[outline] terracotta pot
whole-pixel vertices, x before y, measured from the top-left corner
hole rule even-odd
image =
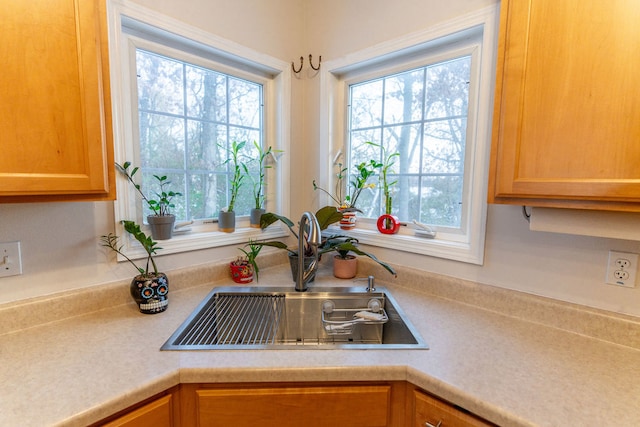
[[[253,281],[253,267],[249,264],[244,264],[236,265],[235,261],[230,263],[230,267],[232,279],[237,283],[249,283]]]
[[[335,255],[334,258],[333,269],[333,273],[336,278],[345,279],[350,279],[356,276],[357,270],[357,260],[356,256],[352,255],[347,255],[346,258],[343,258],[339,255]]]
[[[147,215],[147,221],[150,226],[151,230],[151,234],[154,240],[164,240],[171,239],[173,232],[175,221],[175,215]]]
[[[138,305],[140,312],[146,314],[154,314],[162,312],[166,310],[168,306],[168,300],[169,284],[167,276],[163,273],[159,273],[156,275],[139,275],[134,277],[130,285],[130,291],[131,295]]]

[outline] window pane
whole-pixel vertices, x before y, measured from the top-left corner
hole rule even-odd
[[[466,116],[468,108],[468,97],[471,57],[465,57],[427,68],[427,96],[425,114],[426,119],[440,118],[454,116]]]
[[[174,60],[144,51],[138,50],[136,54],[138,83],[138,97],[139,109],[142,111],[152,111],[179,114],[183,114],[183,67],[181,63]]]
[[[255,128],[259,128],[261,121],[261,93],[260,88],[257,84],[237,79],[229,78],[229,122],[237,125]]]
[[[351,130],[359,129],[374,126],[379,126],[382,122],[382,98],[383,80],[379,80],[357,85],[351,87]]]
[[[403,123],[420,120],[422,116],[422,105],[424,94],[424,69],[403,73],[385,79],[385,93],[384,116],[385,124]]]
[[[186,66],[186,73],[187,115],[196,118],[204,119],[212,121],[225,122],[227,115],[226,103],[227,105],[227,80],[224,75],[200,67]]]
[[[143,169],[148,168],[183,168],[185,148],[184,122],[182,119],[159,114],[140,112],[139,121],[140,151],[141,165]]]
[[[466,118],[444,120],[428,123],[425,126],[423,157],[423,173],[434,173],[438,172],[449,173],[463,173],[464,165],[465,142],[466,134]]]
[[[421,201],[419,213],[419,221],[428,224],[452,227],[458,227],[461,221],[462,195],[462,176],[457,176],[432,176],[423,178],[422,181]]]
[[[226,151],[220,147],[227,139],[227,128],[225,125],[208,122],[188,120],[188,140],[189,144],[188,157],[188,169],[195,171],[222,171],[226,169],[223,165],[226,158]]]

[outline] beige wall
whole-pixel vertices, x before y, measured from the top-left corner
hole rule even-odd
[[[328,61],[425,28],[464,13],[496,3],[492,0],[453,0],[446,2],[434,0],[250,0],[135,0],[140,4],[256,50],[289,62],[311,53]],[[563,300],[640,316],[640,290],[620,288],[604,285],[608,249],[640,253],[639,242],[530,231],[517,206],[489,206],[486,247],[485,266],[478,266],[401,252],[392,253],[378,248],[368,248],[384,259],[440,273],[547,296]],[[64,289],[131,277],[131,266],[118,265],[97,246],[97,236],[113,230],[112,203],[51,204],[0,205],[0,241],[21,240],[23,246],[24,276],[0,279],[0,302],[14,300]],[[305,71],[292,82],[292,126],[290,155],[294,158],[292,173],[292,218],[312,207],[311,181],[318,175],[317,148],[320,143],[318,113],[319,77]],[[165,270],[231,257],[237,254],[235,246],[161,257],[159,262]]]

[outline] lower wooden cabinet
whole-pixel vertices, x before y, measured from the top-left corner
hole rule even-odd
[[[182,425],[204,426],[211,427],[224,426],[245,427],[266,426],[291,427],[296,426],[315,427],[326,426],[381,427],[402,425],[404,394],[404,383],[386,383],[322,384],[316,383],[294,384],[263,384],[226,386],[208,385],[182,385],[181,396],[183,404]]]
[[[161,397],[155,398],[149,402],[129,410],[124,411],[124,414],[109,418],[108,421],[97,424],[106,427],[177,427],[179,420],[175,421],[178,414],[174,413],[174,393],[170,393]]]
[[[413,385],[403,381],[392,382],[302,383],[193,384],[182,384],[117,414],[96,425],[114,427],[214,427],[275,426],[279,427],[296,426],[314,427],[331,426],[370,427],[485,427],[494,425],[457,407],[428,394]]]
[[[410,408],[407,412],[411,413],[413,420],[407,425],[413,427],[486,427],[494,425],[472,415],[465,411],[432,396],[417,389],[414,389],[408,402]]]

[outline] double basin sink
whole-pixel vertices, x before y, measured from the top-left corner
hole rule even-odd
[[[311,287],[305,292],[297,292],[291,287],[215,287],[202,302],[162,347],[163,350],[284,349],[428,349],[427,345],[400,309],[397,303],[384,287],[369,292],[363,288],[325,287]]]

